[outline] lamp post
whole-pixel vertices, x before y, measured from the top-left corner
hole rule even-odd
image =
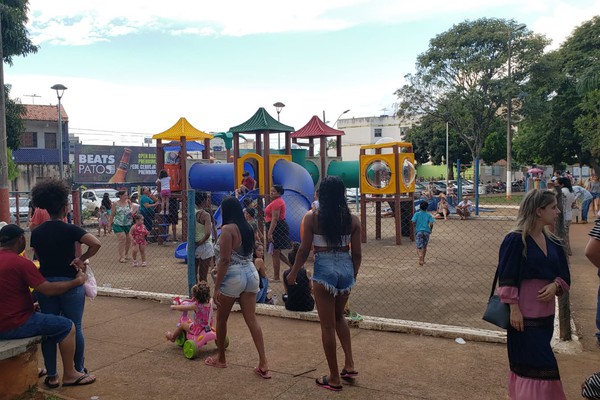
[[[61,104],[61,100],[65,90],[68,88],[61,84],[56,84],[50,88],[55,90],[57,94],[58,102],[58,128],[57,139],[59,143],[59,172],[60,180],[64,180],[63,161],[63,132],[62,125]]]
[[[507,199],[511,199],[512,189],[512,158],[511,154],[512,140],[511,113],[512,115],[512,93],[511,89],[512,83],[511,67],[512,47],[512,41],[514,33],[525,29],[526,25],[521,24],[509,30],[509,36],[507,44],[507,65],[508,89],[507,114],[507,146],[506,169],[506,195]]]
[[[333,129],[336,125],[338,121],[341,117],[343,115],[349,112],[350,110],[351,109],[346,109],[348,110],[343,111],[338,117],[335,121],[333,125],[332,126]]]
[[[285,106],[286,105],[281,102],[277,102],[272,105],[276,108],[277,116],[278,123],[280,120],[280,113],[281,111]],[[278,149],[282,148],[281,147],[280,142],[280,132],[278,132]]]

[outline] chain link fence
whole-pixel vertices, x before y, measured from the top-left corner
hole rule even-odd
[[[397,245],[394,215],[386,204],[382,202],[380,223],[381,231],[380,239],[376,239],[377,214],[374,203],[366,203],[366,242],[362,246],[362,263],[356,284],[350,296],[349,309],[361,315],[479,328],[494,328],[481,319],[489,294],[497,262],[499,247],[505,234],[513,225],[521,195],[517,193],[509,201],[502,195],[482,195],[469,218],[462,221],[452,205],[447,219],[436,219],[423,266],[419,265],[415,244],[410,237],[410,219],[403,216],[401,244]],[[120,262],[119,250],[119,235],[99,228],[99,217],[94,213],[82,213],[82,226],[89,232],[98,236],[103,244],[101,250],[91,261],[99,286],[172,294],[186,294],[188,289],[187,266],[185,258],[176,258],[176,252],[182,257],[186,254],[182,238],[182,209],[179,198],[172,201],[172,219],[168,221],[161,215],[151,219],[151,233],[146,249],[147,266],[142,267],[138,254],[139,267],[134,267],[129,249],[127,262]],[[274,281],[273,257],[265,251],[264,259],[268,285],[268,299],[279,299],[277,305],[282,306],[286,291],[282,280]],[[265,227],[262,199],[258,199],[253,206],[258,206],[257,225],[263,236]],[[306,211],[287,208],[288,219],[302,216]],[[305,266],[309,276],[314,269],[312,253]],[[28,219],[19,206],[19,221],[25,228]],[[352,197],[349,206],[352,212],[358,214],[360,209]],[[25,204],[26,195],[14,193],[13,198],[20,198],[19,205]],[[437,215],[435,205],[430,205],[430,212]],[[402,207],[402,213],[410,213],[410,208]],[[281,263],[282,274],[289,267]],[[281,252],[287,258],[289,249]],[[300,227],[290,226],[292,232]]]

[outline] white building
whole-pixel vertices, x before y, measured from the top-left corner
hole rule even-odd
[[[380,139],[385,137],[393,139],[395,141],[403,141],[405,135],[413,122],[406,119],[400,119],[394,116],[382,115],[381,116],[365,117],[342,119],[338,121],[336,128],[345,132],[345,134],[342,138],[342,157],[344,161],[359,160],[360,146],[367,144],[374,144]]]

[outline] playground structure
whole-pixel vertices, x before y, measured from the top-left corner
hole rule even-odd
[[[406,227],[406,232],[414,242],[414,233],[410,222],[414,211],[414,193],[416,173],[414,165],[414,156],[412,144],[403,142],[389,142],[362,146],[360,150],[361,190],[360,204],[361,210],[361,243],[367,243],[367,203],[375,203],[375,222],[376,232],[375,236],[377,240],[381,239],[382,202],[389,203],[394,215],[396,244],[400,246],[403,233],[401,228]]]
[[[413,202],[415,170],[411,144],[398,142],[365,146],[361,150],[361,161],[343,161],[341,157],[342,139],[344,132],[327,126],[315,115],[299,131],[272,118],[262,106],[247,122],[230,128],[228,134],[220,133],[219,137],[227,139],[226,144],[228,152],[233,149],[232,162],[217,164],[209,157],[210,140],[213,136],[195,129],[183,118],[169,130],[153,137],[157,140],[157,158],[158,169],[165,169],[171,178],[171,190],[182,199],[182,213],[187,214],[186,188],[211,192],[212,203],[218,207],[224,197],[232,194],[241,184],[243,172],[247,170],[256,183],[256,189],[245,195],[257,201],[259,223],[263,222],[264,208],[270,201],[269,192],[272,186],[278,184],[284,187],[283,199],[286,204],[286,220],[290,228],[290,238],[294,241],[300,241],[303,215],[311,208],[315,188],[323,177],[331,175],[340,177],[347,188],[361,187],[363,195],[361,201],[363,224],[363,242],[366,242],[366,202],[374,202],[376,211],[377,240],[381,238],[381,202],[386,201],[393,207],[396,220],[396,243],[401,244],[401,216],[412,217],[412,206],[405,208],[404,203]],[[176,163],[165,163],[165,153],[161,138],[173,139],[173,135],[179,135],[180,147]],[[188,160],[186,141],[204,139],[202,159]],[[285,135],[284,148],[276,150],[270,148],[270,134],[281,132]],[[246,139],[243,135],[255,135],[255,149],[242,149],[240,147],[240,138]],[[336,137],[336,156],[328,156],[327,137]],[[175,251],[177,258],[187,259],[186,244],[181,244]],[[375,171],[375,165],[387,166],[387,175]],[[183,220],[183,242],[187,239],[187,222]],[[217,225],[221,223],[220,207],[214,214]],[[319,144],[319,154],[315,156],[315,139]],[[374,149],[375,154],[371,156],[364,152],[368,149]],[[292,140],[297,148],[292,149]],[[391,150],[393,154],[384,154]]]

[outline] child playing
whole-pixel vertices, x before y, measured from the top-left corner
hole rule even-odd
[[[305,312],[313,310],[315,302],[312,296],[312,287],[311,274],[303,267],[299,268],[295,285],[288,285],[287,281],[287,277],[291,271],[291,267],[283,273],[283,282],[286,293],[283,297],[286,309],[292,311],[301,311]],[[292,245],[292,249],[288,255],[288,259],[290,265],[294,265],[296,255],[299,249],[299,243],[295,242]]]
[[[195,242],[196,246],[195,257],[195,261],[196,277],[198,282],[207,280],[208,272],[211,266],[214,255],[214,250],[212,240],[213,227],[212,216],[206,209],[211,206],[210,196],[208,192],[195,192],[196,217]]]
[[[206,281],[201,281],[192,287],[192,301],[184,304],[175,304],[170,306],[171,310],[184,311],[194,311],[194,319],[189,321],[189,323],[182,322],[178,323],[174,331],[167,331],[164,336],[173,343],[184,331],[197,335],[208,328],[208,333],[213,323],[212,319],[212,302],[210,292],[210,287]]]
[[[129,234],[131,238],[132,245],[132,249],[133,267],[138,267],[137,256],[138,248],[139,250],[142,262],[141,267],[147,267],[145,250],[147,242],[146,239],[149,233],[144,224],[144,217],[140,214],[135,214],[135,221],[134,225],[130,228]]]
[[[264,247],[261,243],[257,243],[254,252],[254,264],[256,268],[259,275],[259,291],[257,292],[256,301],[258,303],[267,303],[268,284],[269,282],[264,261]]]
[[[243,195],[242,196],[246,194],[250,191],[255,190],[256,183],[255,181],[250,175],[249,171],[244,171],[242,175],[243,178],[240,187],[235,191],[235,195],[236,199],[239,195]]]
[[[169,202],[170,194],[171,196],[170,187],[170,178],[164,169],[159,172],[157,181],[156,182],[158,192],[159,190],[161,201],[161,209],[163,214],[166,214]]]
[[[427,212],[428,204],[426,201],[422,201],[419,206],[420,210],[412,216],[412,220],[416,234],[415,237],[417,253],[419,257],[419,265],[425,265],[425,257],[429,240],[433,228],[434,218]]]
[[[100,233],[102,229],[104,233],[103,236],[107,236],[108,222],[108,214],[105,206],[101,206],[99,210],[98,219],[98,236],[100,236]]]

